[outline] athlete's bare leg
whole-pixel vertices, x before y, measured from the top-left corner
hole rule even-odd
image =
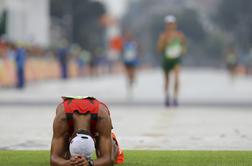
[[[133,66],[125,66],[127,81],[127,97],[129,101],[132,101],[133,95],[133,88],[135,80],[136,70],[137,69]]]
[[[169,78],[170,72],[168,71],[164,71],[164,93],[166,98],[165,101],[166,99],[165,103],[167,107],[168,106],[170,105],[169,100]]]
[[[169,87],[169,72],[168,71],[164,71],[164,91],[165,95],[167,95]]]
[[[126,68],[128,80],[129,81],[129,85],[130,87],[133,86],[135,79],[135,71],[136,73],[135,67],[128,67]]]
[[[174,88],[174,103],[175,107],[178,103],[177,104],[178,100],[177,102],[178,99],[178,95],[180,86],[180,73],[181,69],[180,71],[180,65],[176,65],[174,69],[174,75],[175,79]]]

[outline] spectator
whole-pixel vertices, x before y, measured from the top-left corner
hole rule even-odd
[[[26,49],[21,47],[18,47],[16,50],[16,67],[17,83],[17,88],[21,89],[24,88],[25,84],[25,69],[26,53]]]

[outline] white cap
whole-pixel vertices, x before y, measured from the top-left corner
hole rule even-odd
[[[80,155],[87,158],[91,158],[92,154],[95,150],[95,147],[93,138],[91,136],[84,134],[76,134],[76,135],[71,141],[69,146],[70,154],[71,156]]]
[[[176,17],[172,15],[169,15],[164,18],[165,23],[175,23],[176,21]]]

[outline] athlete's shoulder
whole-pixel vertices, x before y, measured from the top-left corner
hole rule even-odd
[[[177,32],[176,30],[177,35],[183,35],[183,32],[178,30]]]
[[[180,37],[184,38],[185,36],[183,32],[181,31],[177,31],[177,35]]]
[[[56,109],[56,113],[53,124],[53,132],[54,137],[63,137],[68,136],[68,128],[66,115],[64,111],[64,107],[63,103],[60,103],[57,107]]]
[[[165,36],[167,36],[165,32],[162,32],[161,34],[160,32],[159,39],[163,39],[167,37]]]
[[[110,112],[108,106],[104,103],[99,101],[99,109],[98,113],[102,115],[106,115],[110,116]]]
[[[105,104],[101,103],[100,104],[98,113],[97,124],[97,132],[101,134],[102,133],[106,132],[107,131],[111,131],[112,127],[112,123],[110,115],[108,108]]]
[[[60,119],[64,120],[66,117],[64,106],[64,105],[65,104],[61,103],[57,106],[56,110],[56,114],[55,119]]]

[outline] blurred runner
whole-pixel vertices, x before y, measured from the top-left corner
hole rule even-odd
[[[121,64],[120,61],[120,57],[122,52],[123,46],[123,39],[122,37],[120,28],[117,22],[115,21],[114,23],[110,25],[107,29],[108,46],[107,51],[107,56],[109,71],[111,73],[117,73],[120,69]]]
[[[118,63],[120,59],[119,59],[120,57],[123,45],[122,42],[123,44],[122,37],[119,35],[115,37],[114,36],[111,40],[110,38],[109,44],[108,59],[109,63],[109,67],[110,73],[115,73],[118,69]]]
[[[57,56],[60,64],[61,72],[61,78],[63,79],[67,79],[68,77],[68,65],[69,53],[69,49],[67,48],[58,48],[57,52]]]
[[[123,50],[123,61],[125,66],[128,83],[128,90],[131,96],[131,92],[135,81],[136,73],[136,69],[139,63],[138,54],[138,45],[136,41],[135,41],[131,32],[126,31],[124,35]]]
[[[91,56],[90,52],[86,51],[88,50],[81,49],[78,58],[77,56],[77,61],[79,73],[79,76],[84,76],[87,72],[86,73],[87,66],[90,62]]]
[[[107,61],[105,52],[103,48],[96,48],[96,53],[95,53],[97,56],[97,63],[96,61],[97,65],[97,72],[99,76],[101,76],[105,74],[107,74],[108,70],[107,72],[108,62],[109,61]]]
[[[238,58],[234,48],[229,48],[226,54],[226,61],[227,69],[232,79],[234,78],[236,70],[238,63]]]
[[[17,83],[17,88],[21,89],[24,88],[25,84],[25,71],[26,57],[27,53],[25,48],[21,47],[18,47],[16,50],[16,59],[15,57],[16,63],[16,67]]]
[[[181,56],[185,53],[186,47],[186,40],[182,32],[177,31],[176,17],[171,15],[169,15],[165,17],[165,22],[166,24],[165,31],[160,35],[158,43],[158,50],[162,55],[162,65],[164,73],[164,78],[165,83],[164,85],[165,99],[165,103],[166,107],[171,105],[169,90],[169,86],[170,74],[173,70],[175,78],[174,90],[173,105],[176,106],[178,105],[178,101],[179,83],[180,72]]]

